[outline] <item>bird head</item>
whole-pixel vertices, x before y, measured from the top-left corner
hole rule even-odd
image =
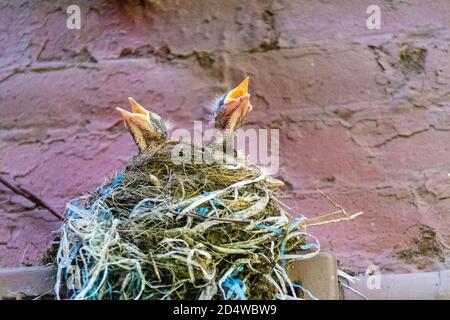
[[[252,110],[252,106],[250,103],[250,96],[248,93],[248,84],[249,78],[247,77],[235,88],[224,95],[214,107],[214,111],[215,125],[217,129],[236,131],[241,126],[246,115]]]
[[[140,151],[144,151],[150,146],[164,141],[167,137],[167,130],[166,125],[163,121],[160,116],[145,109],[132,98],[130,96],[129,101],[132,111],[130,112],[121,108],[116,108],[121,114],[124,120],[125,125],[130,132]]]

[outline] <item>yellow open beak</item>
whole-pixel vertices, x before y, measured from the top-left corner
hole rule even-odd
[[[141,121],[149,118],[149,112],[133,99],[133,98],[129,97],[128,99],[131,106],[132,112],[130,112],[126,110],[119,107],[116,108],[121,114],[125,121],[129,122],[130,121]]]
[[[141,122],[146,120],[147,115],[144,115],[140,113],[133,113],[123,109],[119,107],[116,107],[116,110],[120,112],[123,118],[127,123],[132,122]]]
[[[149,112],[133,99],[134,98],[129,97],[128,99],[131,106],[132,110],[133,113],[142,114],[147,116]]]
[[[248,87],[249,77],[246,77],[239,85],[228,93],[224,100],[224,103],[227,103],[234,99],[237,99],[247,95],[248,93]]]
[[[119,107],[116,107],[116,110],[119,111],[124,119],[124,120],[128,120],[132,119],[134,115],[130,112]]]

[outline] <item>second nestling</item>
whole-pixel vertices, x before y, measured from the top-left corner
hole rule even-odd
[[[249,78],[247,77],[235,88],[225,94],[213,105],[213,109],[215,128],[221,133],[206,146],[214,151],[227,151],[231,149],[226,147],[230,145],[235,134],[237,129],[241,127],[247,114],[253,109],[250,103],[250,94],[248,94],[248,84]],[[138,103],[133,98],[129,98],[131,108],[131,112],[125,110],[121,108],[116,108],[122,115],[125,125],[131,134],[140,152],[154,148],[167,140],[169,133],[168,131],[170,126],[157,114],[147,110]]]

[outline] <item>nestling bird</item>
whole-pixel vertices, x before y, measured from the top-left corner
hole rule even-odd
[[[250,103],[250,94],[248,94],[248,87],[249,77],[247,77],[236,87],[221,97],[217,103],[213,106],[214,114],[215,128],[222,131],[223,137],[216,138],[208,145],[214,148],[224,149],[229,151],[227,146],[231,145],[232,140],[236,131],[243,123],[246,115],[252,110],[252,106]]]
[[[130,132],[136,144],[141,152],[166,140],[167,136],[167,125],[159,115],[145,109],[132,98],[128,98],[128,99],[132,109],[132,113],[121,108],[116,108],[122,115],[125,125]]]
[[[234,132],[241,126],[246,115],[252,110],[252,106],[250,103],[250,96],[248,93],[248,85],[249,77],[247,77],[235,88],[224,95],[214,107],[215,128],[223,130],[227,130]]]

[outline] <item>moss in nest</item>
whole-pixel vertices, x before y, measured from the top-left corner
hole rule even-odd
[[[97,190],[67,205],[67,220],[62,227],[61,239],[56,261],[58,269],[57,292],[69,275],[68,270],[80,270],[80,286],[68,291],[68,299],[255,299],[296,298],[296,293],[286,271],[286,264],[305,255],[318,252],[318,243],[301,229],[279,205],[275,191],[280,187],[257,166],[250,166],[236,159],[227,164],[194,163],[194,155],[212,152],[208,149],[191,146],[194,151],[190,160],[176,165],[172,160],[172,152],[176,143],[168,141],[155,150],[143,152],[134,158],[124,170]]]

